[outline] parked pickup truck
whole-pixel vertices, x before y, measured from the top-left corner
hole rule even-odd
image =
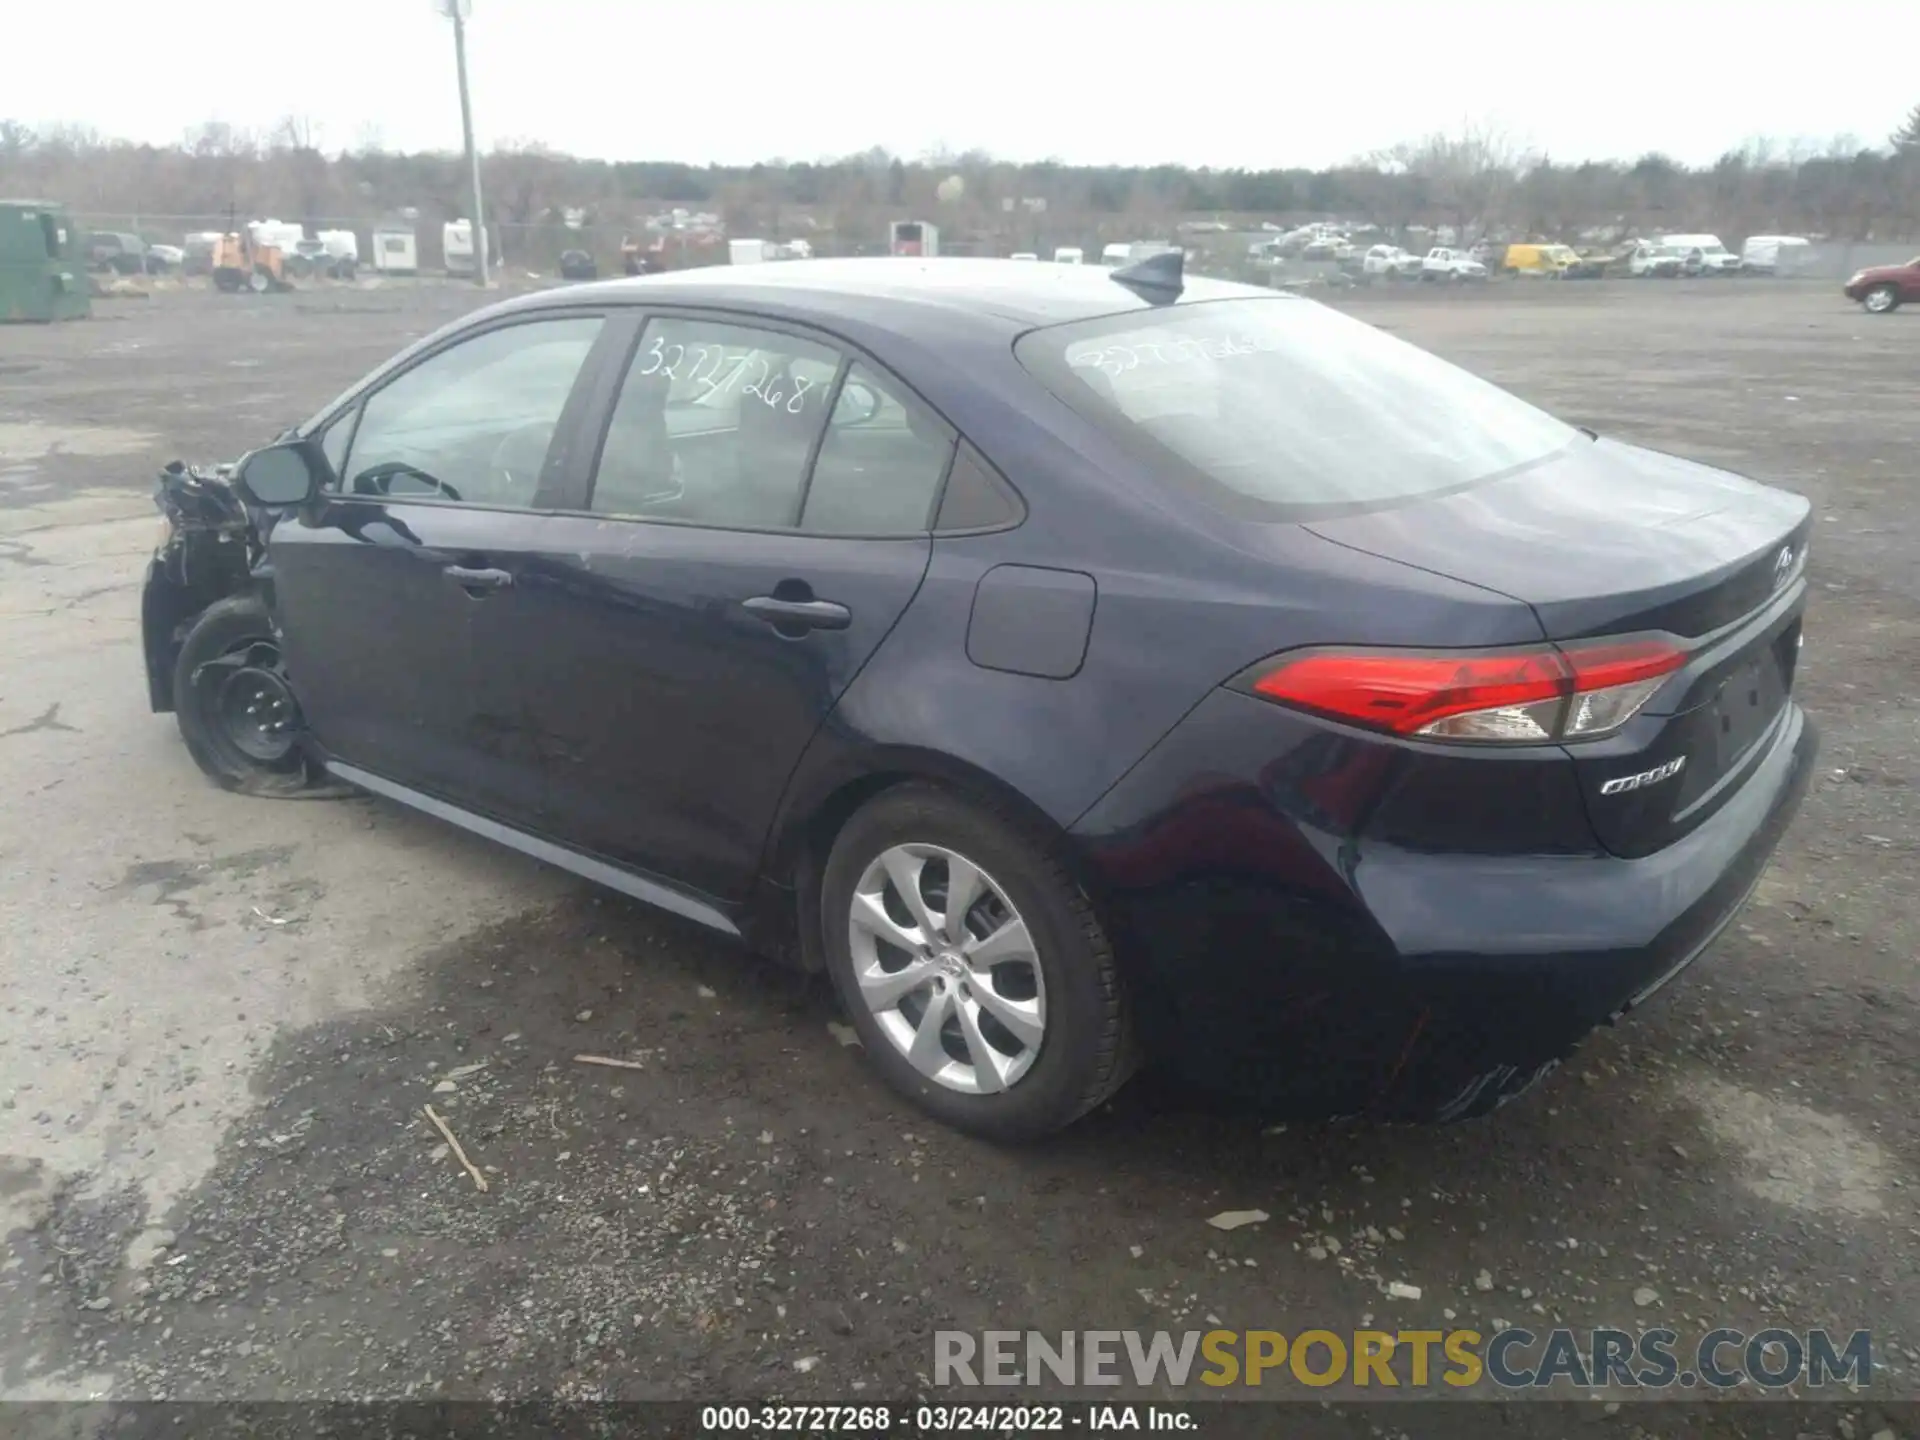
[[[1707,234],[1663,235],[1659,243],[1681,254],[1683,273],[1692,276],[1721,276],[1738,274],[1742,260],[1727,249],[1717,236]]]
[[[1628,263],[1630,275],[1635,278],[1675,278],[1683,272],[1684,253],[1676,247],[1648,242],[1639,242],[1632,251]]]
[[[1377,244],[1368,249],[1362,261],[1363,274],[1393,279],[1414,278],[1422,272],[1422,258],[1393,245]]]
[[[1421,262],[1421,276],[1423,280],[1436,281],[1485,280],[1488,274],[1486,266],[1465,251],[1444,247],[1436,247],[1428,252]]]

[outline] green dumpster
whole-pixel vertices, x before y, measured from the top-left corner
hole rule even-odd
[[[47,202],[0,199],[0,321],[48,321],[87,317],[91,311],[91,287],[85,266],[81,235],[62,206]]]

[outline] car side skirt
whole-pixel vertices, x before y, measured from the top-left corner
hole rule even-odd
[[[345,763],[329,759],[325,767],[330,774],[347,783],[402,804],[671,913],[676,914],[738,939],[742,933],[735,920],[717,906],[694,896],[664,880],[639,874],[523,831]]]

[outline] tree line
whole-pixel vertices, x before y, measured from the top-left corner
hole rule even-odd
[[[1053,160],[1018,164],[978,152],[905,158],[880,149],[820,162],[773,160],[745,166],[581,159],[530,140],[500,144],[482,158],[489,220],[510,226],[624,227],[668,206],[719,213],[735,233],[877,237],[886,217],[934,219],[955,239],[970,235],[1024,246],[1050,236],[1166,232],[1182,217],[1245,223],[1338,216],[1400,231],[1412,225],[1452,225],[1463,232],[1563,238],[1590,232],[1716,231],[1730,240],[1752,233],[1802,233],[1852,241],[1920,239],[1920,105],[1882,146],[1845,139],[1820,146],[1754,141],[1706,166],[1688,166],[1656,152],[1631,160],[1570,163],[1523,151],[1492,131],[1438,134],[1330,168],[1216,169],[1175,165],[1082,167]],[[84,216],[273,218],[367,224],[411,210],[428,223],[467,213],[465,166],[455,153],[397,153],[373,143],[330,154],[317,146],[310,124],[294,116],[263,132],[209,122],[170,145],[135,144],[69,125],[40,129],[0,119],[0,193],[61,201]]]

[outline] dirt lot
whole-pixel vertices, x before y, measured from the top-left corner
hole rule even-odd
[[[1920,1396],[1920,1146],[1915,881],[1920,874],[1920,491],[1920,313],[1869,319],[1825,288],[1624,283],[1365,292],[1350,308],[1585,424],[1772,480],[1812,496],[1820,512],[1801,696],[1826,736],[1820,779],[1752,907],[1693,971],[1532,1094],[1488,1121],[1443,1130],[1265,1127],[1144,1080],[1055,1145],[1001,1152],[937,1129],[889,1097],[835,1038],[826,988],[767,969],[694,930],[386,803],[249,801],[204,784],[166,719],[147,714],[137,647],[138,583],[157,524],[147,487],[166,458],[226,459],[314,409],[397,346],[477,302],[470,290],[431,286],[240,298],[191,293],[101,303],[91,323],[0,330],[0,1223],[11,1235],[0,1284],[0,1393],[12,1396],[908,1396],[925,1385],[935,1328],[1494,1326],[1872,1327],[1873,1391],[1810,1422],[1815,1433],[1873,1435],[1889,1401]],[[430,1101],[490,1180],[481,1194],[420,1115]],[[1222,1234],[1205,1217],[1242,1206],[1268,1210],[1268,1223]],[[573,1064],[580,1052],[636,1060],[634,1070]],[[1420,1286],[1421,1300],[1387,1299],[1389,1280]]]

